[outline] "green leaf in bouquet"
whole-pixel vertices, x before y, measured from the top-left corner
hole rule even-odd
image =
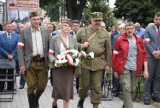
[[[49,69],[51,69],[55,68],[55,64],[53,63],[51,63],[49,67],[51,68]]]

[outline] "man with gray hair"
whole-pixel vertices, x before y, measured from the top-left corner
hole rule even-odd
[[[136,28],[135,34],[138,35],[138,36],[143,38],[143,37],[145,30],[145,29],[141,27],[140,23],[136,22],[135,25],[135,30]]]

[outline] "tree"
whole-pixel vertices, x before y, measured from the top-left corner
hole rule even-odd
[[[67,13],[67,17],[74,20],[75,19],[80,20],[81,19],[83,10],[87,2],[87,0],[79,0],[81,1],[75,0],[66,0],[66,7]]]
[[[63,0],[59,0],[59,1],[52,3],[54,2],[51,2],[47,5],[43,7],[42,8],[47,12],[46,15],[51,19],[49,20],[59,22],[59,19],[63,19],[59,17],[64,16],[65,16],[65,12],[64,7],[65,9]]]
[[[153,17],[155,13],[159,11],[159,5],[158,0],[137,0],[139,1],[135,0],[116,0],[115,5],[116,9],[115,7],[114,12],[115,17],[120,18],[124,18],[125,20],[132,21],[135,23],[135,22],[139,22],[142,26],[146,26],[149,24],[147,23],[153,22]]]
[[[51,19],[51,21],[59,21],[59,16],[65,16],[67,13],[67,17],[71,19],[76,19],[80,20],[82,19],[85,23],[88,22],[89,22],[89,17],[90,13],[95,11],[102,12],[103,14],[104,22],[109,26],[113,25],[113,16],[112,11],[109,7],[107,0],[53,0],[49,0],[49,2],[41,5],[47,12],[47,17],[48,15]],[[41,3],[42,0],[40,0]],[[82,17],[83,15],[83,19]]]
[[[52,0],[54,1],[50,0],[45,1],[45,2],[44,4],[44,0],[40,0],[40,6],[44,9],[49,13],[54,12],[53,13],[55,13],[53,17],[52,15],[53,18],[55,15],[61,16],[57,13],[56,13],[53,11],[57,11],[55,12],[59,11],[60,6],[61,8],[65,8],[63,7],[67,8],[65,9],[67,13],[67,17],[71,19],[75,19],[79,20],[81,19],[83,10],[87,2],[87,0],[79,0],[81,1],[77,0]],[[66,4],[62,6],[61,6],[64,2]],[[47,14],[49,15],[51,14]]]

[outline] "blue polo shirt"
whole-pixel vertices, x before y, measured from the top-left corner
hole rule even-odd
[[[138,29],[140,30],[136,30],[135,34],[136,32],[136,36],[137,34],[140,38],[141,37],[144,35],[145,29],[143,28]]]

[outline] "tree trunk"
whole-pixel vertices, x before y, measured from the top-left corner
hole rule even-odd
[[[82,16],[82,13],[85,6],[87,2],[87,0],[80,0],[80,2],[78,5],[77,0],[66,0],[66,7],[67,13],[67,17],[73,20],[75,19],[80,20],[81,20]]]

